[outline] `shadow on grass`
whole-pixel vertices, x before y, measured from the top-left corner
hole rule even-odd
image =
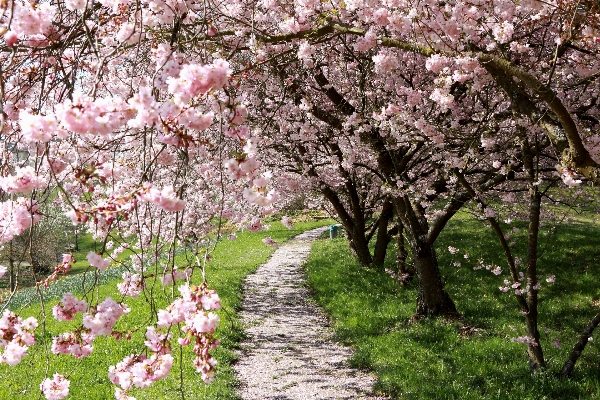
[[[600,356],[595,341],[587,347],[571,380],[560,380],[555,377],[582,329],[597,312],[600,298],[598,253],[600,233],[596,226],[578,223],[561,225],[555,235],[541,236],[546,240],[539,263],[539,275],[543,285],[540,294],[540,322],[542,343],[549,366],[547,374],[534,377],[529,372],[525,346],[510,340],[525,334],[524,319],[513,296],[498,289],[508,277],[501,250],[491,230],[483,223],[465,218],[453,220],[437,242],[438,257],[446,287],[470,328],[470,333],[465,336],[461,323],[435,319],[407,323],[415,309],[417,293],[413,284],[401,288],[384,271],[360,268],[349,253],[346,242],[342,239],[320,241],[314,247],[307,268],[310,285],[318,302],[330,316],[339,340],[356,348],[352,365],[372,369],[379,378],[376,389],[388,395],[404,399],[578,399],[600,398],[599,373]],[[514,248],[523,258],[525,226],[513,223],[511,233],[515,242]],[[504,270],[497,276],[481,265],[498,265]],[[447,249],[449,245],[460,249],[459,253],[452,256]],[[550,275],[557,275],[555,284],[546,283],[545,278]],[[562,344],[560,348],[552,347],[553,342]],[[389,267],[395,255],[391,250]]]

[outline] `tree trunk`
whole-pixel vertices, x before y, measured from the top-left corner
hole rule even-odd
[[[459,314],[453,301],[444,289],[434,248],[430,245],[423,244],[420,249],[412,249],[413,256],[419,287],[419,294],[417,300],[417,316],[433,316],[440,315],[454,317],[458,317]]]
[[[575,345],[564,364],[562,369],[559,376],[567,378],[570,377],[574,368],[576,363],[581,355],[589,340],[594,330],[600,323],[600,312],[594,316],[586,328],[582,333],[578,341]]]
[[[10,272],[9,281],[9,285],[11,293],[15,291],[16,285],[16,276],[14,268],[13,249],[13,244],[12,239],[9,244],[9,274]]]
[[[373,259],[373,264],[377,266],[383,266],[384,264],[388,245],[391,239],[388,233],[388,226],[389,222],[393,217],[393,204],[387,199],[384,203],[378,223],[377,233]]]
[[[349,239],[350,245],[356,256],[361,266],[366,267],[373,265],[373,259],[371,255],[370,250],[368,246],[368,241],[365,234],[365,229],[364,224],[359,224],[355,222],[353,229],[349,233]]]
[[[336,192],[327,186],[322,186],[321,190],[326,199],[330,202],[335,209],[348,238],[349,244],[362,266],[371,266],[373,261],[368,246],[368,241],[366,237],[366,230],[364,218],[364,210],[360,209],[360,201],[353,201],[351,205],[352,209],[350,214]],[[353,189],[353,185],[348,185],[348,189]]]
[[[456,318],[459,314],[453,301],[444,289],[435,251],[433,245],[427,242],[427,223],[419,209],[415,210],[413,205],[408,198],[404,197],[394,198],[394,204],[397,216],[405,230],[418,281],[419,292],[417,303],[416,316],[434,316],[441,315]]]
[[[410,281],[414,276],[415,273],[413,268],[408,269],[406,262],[408,255],[405,244],[404,231],[402,224],[398,221],[397,228],[398,232],[397,239],[397,246],[396,263],[397,267],[398,283],[401,285],[403,285]]]
[[[537,264],[538,254],[537,254],[541,204],[541,194],[536,185],[531,185],[530,190],[530,203],[528,237],[527,262],[527,284],[530,288],[527,294],[528,313],[526,317],[527,323],[527,335],[535,340],[535,345],[528,345],[528,353],[530,361],[530,367],[532,371],[547,367],[546,366],[540,341],[540,335],[538,329],[538,293],[534,288],[537,283]]]

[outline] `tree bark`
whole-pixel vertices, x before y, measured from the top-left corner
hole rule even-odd
[[[528,313],[526,316],[528,336],[535,340],[535,345],[528,345],[528,351],[531,371],[534,371],[546,367],[546,365],[540,340],[540,334],[538,330],[538,290],[533,288],[537,283],[537,254],[541,204],[541,195],[537,187],[532,185],[530,192],[530,203],[527,258],[527,283],[530,288],[527,294]]]
[[[397,250],[396,260],[397,268],[398,281],[400,285],[403,285],[414,277],[414,270],[408,268],[406,262],[408,255],[405,244],[404,231],[402,224],[398,222]]]
[[[353,229],[349,232],[350,236],[349,238],[350,244],[361,266],[366,267],[370,267],[373,263],[373,259],[371,255],[370,250],[368,246],[368,241],[365,235],[365,228],[364,224],[355,223]]]
[[[417,315],[428,316],[433,316],[440,315],[454,317],[460,316],[454,303],[445,290],[442,282],[436,255],[433,246],[424,244],[421,248],[413,250],[414,263],[418,279],[419,289],[419,294],[417,300]]]
[[[9,244],[9,275],[10,273],[9,280],[9,285],[11,293],[15,291],[16,287],[16,277],[14,265],[13,250],[13,244],[12,239]]]
[[[429,317],[441,315],[456,318],[459,314],[454,303],[444,288],[435,251],[433,245],[427,242],[427,223],[425,219],[420,217],[406,197],[394,198],[394,204],[397,216],[406,230],[406,234],[413,259],[416,275],[418,279],[419,294],[417,300],[416,317],[423,316]]]
[[[393,205],[391,201],[387,200],[384,203],[378,223],[377,233],[373,259],[373,264],[377,266],[383,266],[387,252],[387,247],[391,240],[390,236],[388,234],[388,226],[389,222],[393,217]]]
[[[574,369],[575,365],[588,342],[590,337],[595,329],[600,323],[600,312],[594,316],[586,328],[582,333],[578,341],[575,345],[564,364],[560,374],[561,377],[570,377]]]

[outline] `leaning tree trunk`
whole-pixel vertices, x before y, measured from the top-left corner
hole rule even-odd
[[[587,344],[590,340],[590,338],[594,330],[600,323],[600,313],[597,313],[582,333],[577,341],[562,368],[560,374],[561,377],[566,378],[570,377],[574,369],[576,363],[580,357]]]

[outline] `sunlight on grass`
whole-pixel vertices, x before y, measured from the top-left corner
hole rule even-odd
[[[144,390],[135,390],[131,393],[138,399],[159,399],[182,398],[181,387],[188,399],[213,399],[224,400],[237,398],[235,391],[236,381],[230,366],[237,358],[235,351],[244,333],[237,314],[241,300],[241,288],[244,277],[266,261],[274,249],[262,243],[262,238],[269,236],[280,243],[306,230],[332,222],[325,221],[297,223],[294,230],[289,230],[278,223],[271,223],[271,230],[257,233],[242,232],[234,242],[224,241],[218,245],[207,268],[207,276],[210,286],[219,293],[224,308],[220,310],[221,324],[216,334],[222,345],[214,351],[218,362],[216,381],[210,385],[203,384],[192,365],[193,356],[190,348],[185,348],[181,357],[178,350],[174,351],[175,362],[169,377]],[[129,327],[132,339],[116,341],[112,338],[100,337],[95,340],[93,354],[81,360],[65,355],[48,357],[48,374],[61,373],[71,378],[71,399],[103,400],[113,398],[114,387],[107,378],[108,367],[117,363],[127,355],[144,350],[145,327],[156,317],[156,311],[169,303],[169,290],[163,293],[163,288],[157,285],[153,288],[154,298],[153,310],[142,298],[123,300],[133,309],[115,326],[117,330]],[[42,345],[29,348],[29,353],[18,366],[10,367],[1,363],[0,370],[3,378],[0,387],[0,399],[39,399],[39,385],[46,373],[47,356],[43,345],[51,346],[52,337],[71,329],[81,322],[81,315],[76,322],[58,323],[51,317],[51,308],[65,291],[81,292],[79,284],[85,275],[90,282],[94,274],[90,272],[61,280],[53,288],[56,292],[52,300],[44,303],[45,329],[38,327],[36,340]],[[122,299],[116,288],[120,275],[128,266],[124,265],[111,268],[104,273],[106,282],[93,291],[93,298],[103,299],[108,296],[118,300]],[[41,321],[42,313],[39,301],[30,299],[32,304],[19,311],[22,317],[35,316]],[[196,273],[194,280],[197,284],[201,278]],[[179,377],[181,373],[184,383],[180,387]],[[82,246],[80,252],[90,251]]]
[[[331,317],[339,341],[354,346],[356,352],[351,362],[354,366],[373,370],[379,378],[375,390],[400,399],[600,399],[600,350],[595,342],[587,347],[577,366],[572,380],[559,380],[555,376],[576,340],[578,333],[598,311],[600,292],[596,277],[600,271],[599,231],[597,226],[579,223],[561,224],[557,234],[550,237],[539,263],[540,278],[543,283],[540,293],[540,321],[542,340],[549,367],[545,375],[533,379],[529,371],[525,347],[510,340],[525,333],[524,320],[513,296],[500,292],[498,288],[507,277],[505,264],[497,241],[487,225],[464,214],[451,221],[437,243],[439,261],[446,287],[464,317],[464,321],[447,321],[443,319],[408,321],[415,311],[416,289],[414,284],[401,288],[382,270],[361,268],[349,254],[348,246],[344,239],[322,240],[315,244],[307,268],[310,285],[318,302]],[[515,249],[524,251],[525,224],[513,223],[520,231],[514,231]],[[484,268],[476,270],[480,259],[486,264],[500,265],[504,271],[499,277]],[[556,284],[545,283],[545,276],[556,274]],[[451,245],[460,249],[460,254],[451,255],[446,248]],[[389,254],[386,267],[393,268],[394,254]],[[562,343],[561,349],[551,346],[554,340]],[[599,233],[590,234],[590,228]]]

